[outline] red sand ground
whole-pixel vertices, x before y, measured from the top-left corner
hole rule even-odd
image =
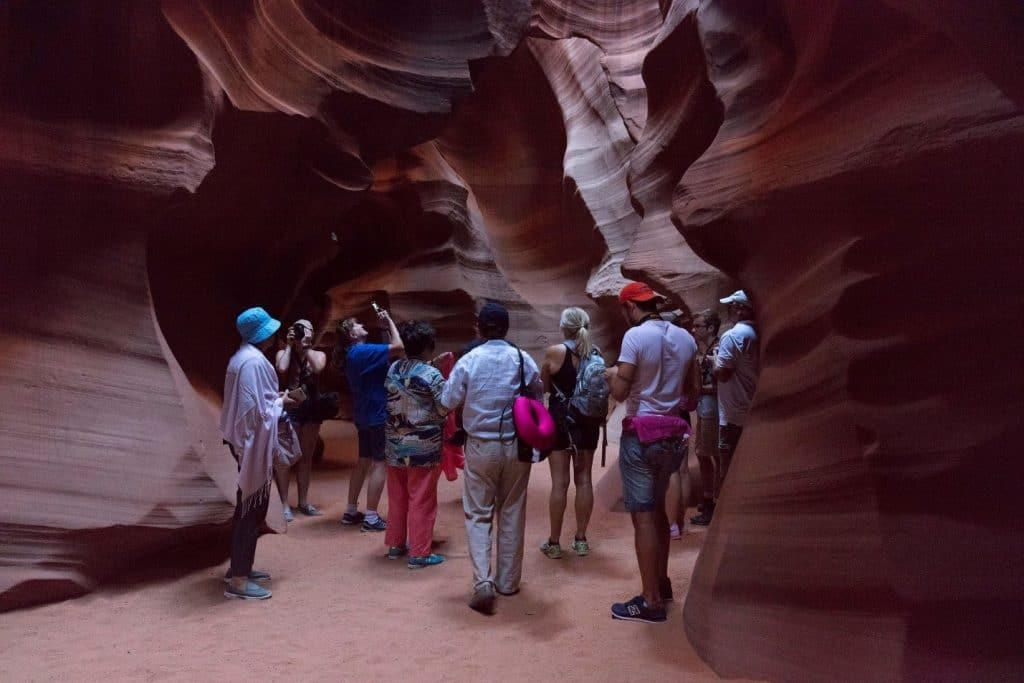
[[[537,550],[547,534],[548,465],[535,466],[530,482],[525,563],[521,594],[499,599],[497,615],[487,618],[466,607],[472,583],[461,508],[461,480],[439,484],[440,509],[434,536],[448,560],[438,567],[415,570],[385,558],[383,536],[340,525],[349,472],[328,448],[328,459],[315,470],[311,498],[326,514],[319,518],[298,517],[286,534],[261,537],[255,566],[272,572],[274,598],[263,602],[225,600],[220,579],[227,564],[160,582],[104,588],[84,598],[6,614],[0,616],[0,681],[53,680],[239,681],[243,680],[476,681],[497,680],[626,681],[702,681],[719,679],[696,655],[683,634],[681,604],[704,534],[693,531],[672,544],[670,571],[677,597],[664,626],[612,621],[609,604],[640,592],[628,515],[612,509],[618,483],[611,448],[606,471],[595,464],[598,499],[589,533],[593,554],[581,559],[572,554],[550,561]],[[574,528],[571,497],[562,544],[568,543]]]

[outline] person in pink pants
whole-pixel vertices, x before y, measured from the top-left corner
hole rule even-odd
[[[445,558],[430,551],[437,510],[437,483],[440,472],[443,430],[447,409],[439,402],[445,382],[440,371],[427,361],[435,348],[435,332],[432,326],[422,321],[413,320],[403,323],[398,330],[405,348],[406,358],[395,361],[389,368],[384,382],[387,394],[385,432],[385,451],[389,508],[389,521],[384,540],[388,547],[387,558],[396,560],[408,554],[407,567],[414,569],[440,564]]]

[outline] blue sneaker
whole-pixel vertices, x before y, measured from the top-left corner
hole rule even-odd
[[[430,555],[423,557],[410,556],[406,565],[411,569],[416,569],[440,564],[445,560],[444,556],[437,554],[430,554]]]
[[[379,532],[386,531],[387,527],[386,519],[380,518],[379,516],[375,522],[363,521],[361,527],[361,532]]]
[[[611,611],[613,619],[636,621],[640,622],[656,624],[666,622],[667,618],[666,610],[662,608],[655,609],[648,606],[646,602],[642,596],[637,596],[632,599],[624,603],[616,603],[611,606]]]
[[[227,588],[224,592],[224,596],[228,598],[247,600],[262,600],[269,599],[272,595],[271,591],[249,581],[243,587],[239,588],[229,584]]]
[[[392,560],[397,560],[404,556],[408,553],[408,548],[404,545],[399,546],[390,546],[386,555],[387,559]]]

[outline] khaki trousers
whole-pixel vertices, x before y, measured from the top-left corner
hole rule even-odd
[[[522,573],[527,489],[531,464],[518,461],[516,441],[486,441],[470,437],[465,446],[464,491],[463,500],[470,557],[474,572],[474,588],[489,582],[500,592],[511,593],[518,589]],[[492,541],[492,527],[497,524],[496,561],[492,571],[491,555]]]

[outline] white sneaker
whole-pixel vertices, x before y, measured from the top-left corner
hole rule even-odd
[[[283,505],[283,514],[285,522],[290,522],[294,521],[294,515],[289,505]]]

